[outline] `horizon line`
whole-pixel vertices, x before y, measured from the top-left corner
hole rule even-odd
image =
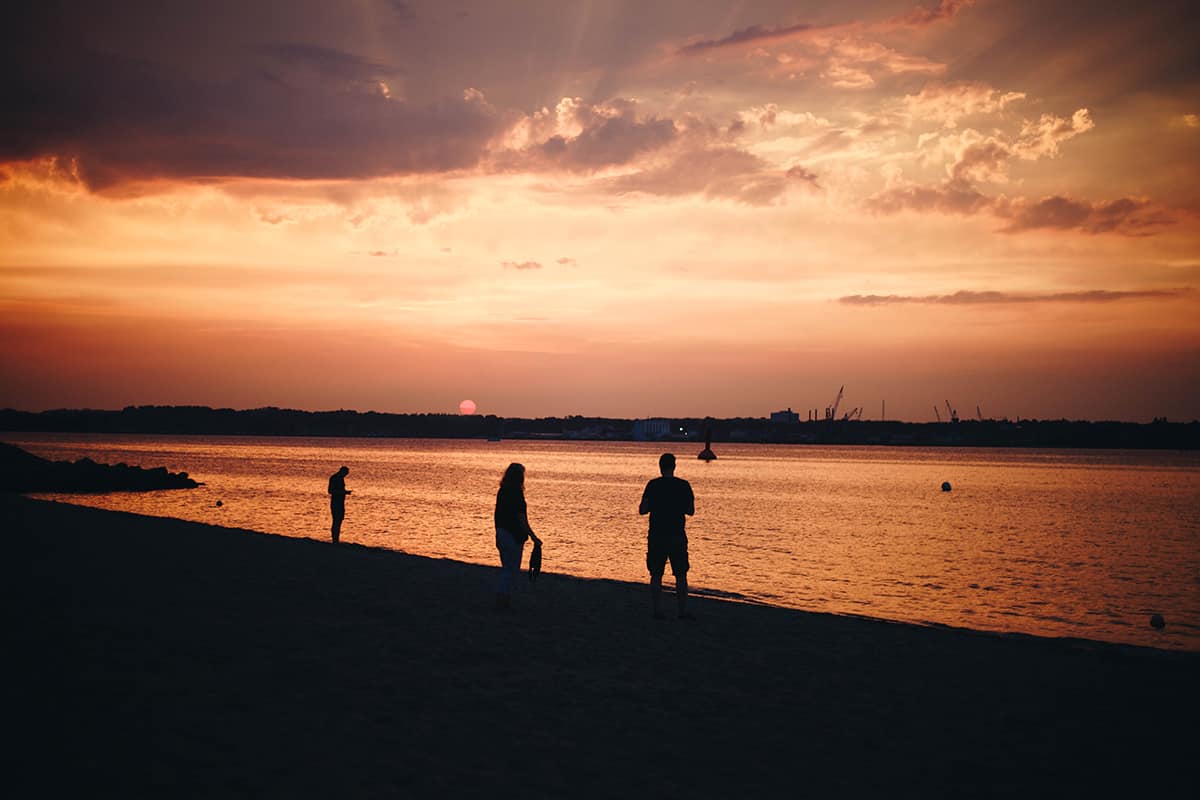
[[[7,406],[0,409],[0,413],[12,413],[37,415],[59,413],[120,413],[131,410],[158,409],[224,411],[243,413],[258,411],[271,411],[313,414],[329,414],[346,413],[363,415],[468,417],[524,420],[573,419],[571,418],[626,421],[630,422],[656,420],[697,421],[769,420],[773,414],[785,411],[800,415],[789,408],[759,416],[670,415],[616,416],[597,414],[572,414],[533,416],[523,416],[473,412],[469,414],[451,411],[381,411],[370,409],[364,411],[350,408],[310,409],[270,405],[240,408],[194,404],[143,404],[125,406],[120,408],[66,407],[47,408],[35,411]],[[900,418],[877,419],[811,418],[785,424],[838,423],[845,422],[919,424],[1003,423],[1014,424],[1029,422],[1062,422],[1100,424],[1108,423],[1142,425],[1167,424],[1200,424],[1198,418],[1171,420],[1165,415],[1153,417],[1149,422],[1111,418],[1107,419],[1019,416],[1013,417],[960,417],[955,420],[916,420]]]

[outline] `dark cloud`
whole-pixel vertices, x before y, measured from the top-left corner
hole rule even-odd
[[[1034,293],[1028,294],[993,291],[959,291],[952,294],[919,296],[899,295],[851,295],[838,298],[838,302],[849,305],[872,306],[915,304],[950,305],[979,305],[1045,303],[1103,303],[1133,299],[1171,299],[1190,295],[1193,290],[1185,289],[1123,291],[1097,290],[1059,293]]]
[[[1011,149],[1003,143],[993,138],[968,145],[951,168],[952,177],[960,181],[985,180],[1003,174],[1006,166],[1012,155]]]
[[[722,38],[699,41],[681,47],[677,52],[681,55],[693,55],[709,51],[752,43],[759,43],[784,39],[796,34],[812,30],[813,26],[804,23],[776,28],[769,28],[759,25],[754,25],[737,31]]]
[[[243,47],[223,41],[213,43],[224,57],[183,51],[199,37],[150,4],[116,3],[107,34],[91,34],[84,23],[102,28],[97,9],[81,9],[82,23],[69,8],[60,8],[62,21],[34,18],[20,41],[21,26],[0,36],[0,40],[0,162],[53,157],[75,165],[81,178],[92,189],[109,189],[131,182],[160,179],[196,180],[235,177],[344,179],[447,171],[475,165],[505,120],[478,92],[461,91],[458,95],[418,104],[391,97],[383,82],[398,72],[396,67],[340,49],[306,42],[284,41]],[[149,29],[132,47],[116,27],[120,20]],[[169,52],[171,43],[179,45],[178,57]]]
[[[800,165],[796,165],[788,169],[786,173],[787,178],[805,183],[816,189],[821,189],[817,175]]]
[[[595,169],[627,163],[640,154],[670,143],[678,135],[672,120],[653,118],[642,121],[623,116],[606,119],[586,129],[577,136],[569,139],[556,134],[541,145],[541,152],[548,160],[572,169]]]
[[[989,197],[976,190],[969,181],[958,176],[934,185],[901,185],[879,192],[867,199],[866,207],[875,213],[892,214],[905,210],[966,215],[988,212],[1007,222],[999,231],[1012,234],[1041,229],[1054,230],[1072,230],[1094,235],[1111,233],[1128,236],[1153,236],[1176,221],[1173,216],[1148,202],[1126,198],[1095,203],[1062,196],[1054,196],[1035,201],[1024,198]],[[976,164],[993,165],[990,156],[984,156]]]
[[[896,18],[894,22],[905,25],[918,27],[932,24],[953,18],[963,9],[973,4],[976,0],[940,0],[935,6],[919,6],[908,13]]]
[[[1150,236],[1174,222],[1173,218],[1143,201],[1126,198],[1097,203],[1060,196],[1053,196],[1037,201],[1003,199],[996,202],[995,209],[997,215],[1010,221],[1002,232],[1013,233],[1038,229],[1077,230],[1090,234],[1115,233],[1131,236]]]
[[[535,261],[526,261],[522,262],[510,261],[505,261],[501,263],[502,268],[508,269],[525,270],[533,270],[542,268],[542,264]]]
[[[564,98],[554,110],[544,109],[517,120],[510,130],[508,138],[524,142],[497,152],[492,156],[491,167],[498,170],[559,169],[577,172],[590,172],[630,163],[649,153],[676,142],[682,134],[673,119],[639,115],[637,102],[618,98],[599,104],[588,104],[576,98]]]
[[[501,168],[595,170],[626,164],[678,139],[680,132],[671,119],[622,112],[586,121],[582,128],[551,131],[519,158],[489,154],[489,146],[534,99],[547,103],[567,95],[600,98],[621,93],[620,84],[664,41],[675,37],[683,11],[692,30],[719,30],[727,11],[723,4],[666,3],[636,8],[639,24],[630,29],[618,3],[609,11],[547,0],[526,4],[469,4],[469,14],[435,1],[364,0],[345,5],[316,0],[172,0],[111,0],[105,3],[44,0],[8,14],[0,31],[0,161],[21,161],[58,156],[65,165],[73,162],[89,187],[110,192],[144,190],[135,184],[158,179],[203,181],[246,177],[338,180],[468,169],[485,160]],[[786,35],[803,25],[743,31],[728,39]]]
[[[576,259],[568,257],[562,257],[556,260],[557,264],[565,266],[576,266],[577,262]]]
[[[682,46],[676,51],[678,55],[691,56],[728,48],[786,40],[808,32],[837,29],[826,26],[817,26],[807,23],[798,23],[786,26],[772,27],[756,24],[736,31],[723,37],[696,41]],[[921,27],[953,18],[963,9],[973,4],[975,0],[941,0],[934,6],[920,6],[885,23],[885,27],[892,26]]]
[[[0,139],[0,159],[25,159],[48,156],[77,160],[81,177],[93,188],[105,188],[125,181],[162,178],[270,177],[275,178],[355,178],[442,171],[471,166],[478,161],[488,140],[500,127],[496,113],[479,97],[465,97],[419,107],[385,97],[377,88],[354,81],[343,86],[285,84],[275,76],[261,74],[218,85],[201,83],[156,67],[109,56],[79,54],[73,61],[74,75],[43,74],[25,103],[7,105],[1,117],[29,119],[32,123]],[[339,70],[351,69],[354,62],[325,59],[325,67],[337,62]]]
[[[951,179],[935,185],[909,185],[893,187],[871,196],[866,203],[868,209],[877,213],[890,214],[907,209],[926,212],[935,212],[968,215],[989,208],[993,201],[979,192],[966,181]]]

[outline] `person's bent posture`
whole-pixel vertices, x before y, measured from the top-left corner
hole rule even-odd
[[[345,488],[345,478],[349,471],[348,467],[343,466],[336,472],[329,477],[328,492],[330,496],[330,504],[332,520],[331,529],[331,535],[333,543],[339,543],[341,526],[345,515],[345,497],[352,492]]]

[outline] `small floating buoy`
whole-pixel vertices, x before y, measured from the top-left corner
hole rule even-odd
[[[215,504],[218,507],[222,507],[223,503],[221,500],[217,500]]]
[[[941,484],[941,490],[944,492],[948,492],[952,490],[951,484],[947,481]]]
[[[1150,626],[1158,630],[1162,630],[1165,626],[1165,619],[1159,614],[1155,614],[1150,617]]]

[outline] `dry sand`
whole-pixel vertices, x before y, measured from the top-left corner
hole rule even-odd
[[[1053,640],[898,624],[704,599],[694,602],[698,621],[651,620],[645,586],[553,575],[553,541],[546,542],[546,573],[502,615],[491,607],[495,568],[2,496],[12,622],[10,730],[19,738],[7,796],[511,797],[1008,796],[1171,796],[1195,785],[1198,655],[1070,640]]]

